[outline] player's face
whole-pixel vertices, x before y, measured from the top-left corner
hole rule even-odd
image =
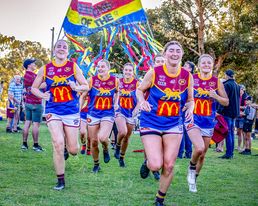
[[[107,64],[104,62],[99,62],[97,66],[97,70],[98,74],[104,77],[106,77],[108,74],[109,69]]]
[[[165,62],[165,58],[160,56],[158,57],[156,57],[155,60],[154,65],[155,67],[160,66],[162,66]]]
[[[211,73],[213,69],[213,60],[211,58],[207,57],[202,57],[199,64],[199,68],[202,73],[207,73],[205,74],[210,73]]]
[[[124,78],[131,79],[133,77],[134,73],[134,68],[131,66],[130,65],[126,65],[123,69],[123,72]]]
[[[62,60],[67,58],[68,54],[68,44],[64,41],[58,41],[55,46],[54,51],[56,58],[60,59]]]
[[[176,44],[171,44],[173,45],[169,45],[165,53],[166,64],[169,66],[172,66],[179,65],[181,61],[183,54],[183,52],[180,46]]]
[[[192,71],[192,69],[189,63],[185,63],[184,65],[184,69],[190,72]]]

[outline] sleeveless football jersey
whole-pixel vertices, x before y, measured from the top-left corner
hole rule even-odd
[[[132,113],[137,103],[136,93],[136,89],[138,85],[138,81],[135,79],[133,79],[129,82],[125,82],[123,78],[122,78],[120,79],[119,80],[119,107],[118,112],[122,113],[124,116],[129,118],[132,117]]]
[[[147,100],[151,106],[151,112],[142,111],[140,117],[140,127],[149,127],[160,130],[168,130],[183,123],[182,118],[183,113],[182,110],[188,98],[188,94],[189,80],[190,75],[189,72],[181,68],[179,69],[177,74],[173,75],[169,74],[167,70],[166,65],[162,65],[164,66],[154,67],[152,87],[147,91],[149,92]]]
[[[97,75],[90,78],[90,88],[91,88],[88,94],[90,100],[88,106],[88,114],[93,117],[98,118],[102,118],[108,116],[114,116],[114,95],[117,91],[118,89],[117,88],[118,86],[116,77],[112,76],[110,76],[105,80],[103,80]]]
[[[206,128],[211,129],[209,128],[214,128],[216,121],[215,123],[216,107],[216,100],[212,98],[209,97],[209,92],[210,90],[214,90],[217,92],[219,84],[218,79],[217,77],[211,76],[210,78],[202,79],[199,74],[195,74],[193,75],[194,81],[194,99],[195,103],[194,114],[194,123],[198,125],[201,128]]]
[[[75,114],[79,112],[79,99],[76,91],[72,90],[68,83],[70,81],[76,82],[75,76],[76,68],[76,64],[67,60],[63,65],[58,65],[53,61],[46,65],[44,69],[44,78],[46,82],[47,86],[46,91],[50,91],[50,100],[46,102],[46,108],[45,113],[52,113],[56,114],[61,115]]]

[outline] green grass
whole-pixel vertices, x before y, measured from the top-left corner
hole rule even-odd
[[[141,141],[138,135],[132,135],[126,158],[127,168],[119,168],[117,160],[113,157],[108,165],[104,163],[101,154],[101,163],[102,171],[95,175],[91,173],[92,165],[92,160],[90,156],[80,155],[74,157],[70,157],[66,163],[66,189],[62,191],[55,191],[51,188],[55,185],[56,179],[52,159],[52,148],[50,136],[46,126],[42,125],[40,129],[40,144],[47,150],[42,153],[37,153],[32,150],[32,136],[29,137],[29,143],[30,149],[25,152],[20,151],[21,141],[21,134],[5,134],[5,123],[3,120],[0,124],[0,205],[47,205],[51,206],[74,205],[87,205],[92,206],[96,205],[109,206],[142,206],[153,205],[155,195],[158,188],[158,182],[151,177],[144,180],[139,177],[139,168],[143,159],[143,153],[133,153],[133,149],[142,149]],[[239,206],[246,205],[251,206],[258,205],[258,156],[243,156],[236,153],[233,160],[222,160],[217,158],[220,154],[214,152],[212,147],[208,152],[205,165],[198,180],[198,192],[195,194],[188,192],[188,186],[186,180],[186,174],[188,163],[186,159],[178,160],[175,167],[175,177],[171,186],[167,194],[166,205],[189,206]],[[258,140],[254,140],[252,152],[258,154]]]

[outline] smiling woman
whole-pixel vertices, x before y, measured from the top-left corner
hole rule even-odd
[[[63,40],[60,40],[56,42],[54,49],[55,60],[40,68],[39,72],[32,86],[32,93],[40,98],[47,100],[45,110],[47,123],[52,139],[54,164],[58,181],[56,186],[53,188],[56,190],[61,190],[65,188],[65,180],[64,176],[65,170],[64,149],[66,144],[69,153],[76,155],[78,151],[78,139],[77,139],[80,120],[79,109],[79,101],[77,93],[78,92],[88,91],[88,85],[80,70],[76,64],[67,60],[68,52],[68,46],[67,42]],[[39,89],[42,82],[46,82],[46,92],[42,93]]]
[[[154,69],[148,71],[139,87],[137,89],[137,98],[141,108],[140,123],[140,133],[146,154],[147,159],[145,161],[142,165],[140,172],[142,178],[146,178],[150,171],[159,171],[162,167],[162,172],[160,180],[160,186],[156,197],[156,201],[155,205],[162,206],[168,189],[173,178],[173,171],[182,137],[183,129],[182,119],[184,114],[187,121],[191,121],[193,113],[192,78],[189,72],[181,68],[181,60],[184,52],[180,43],[176,41],[171,41],[165,45],[163,54],[165,58],[165,63],[166,64],[154,67]],[[144,99],[144,94],[147,90],[149,94],[147,100]],[[185,113],[182,112],[186,109]]]

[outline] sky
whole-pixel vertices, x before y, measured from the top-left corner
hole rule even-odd
[[[62,23],[71,0],[0,0],[0,33],[9,36],[13,36],[17,39],[22,41],[27,40],[40,42],[45,48],[50,48],[51,46],[52,33],[50,29],[54,27],[55,41],[57,37],[61,28]],[[162,0],[142,0],[142,4],[144,8],[154,8],[161,5]]]

